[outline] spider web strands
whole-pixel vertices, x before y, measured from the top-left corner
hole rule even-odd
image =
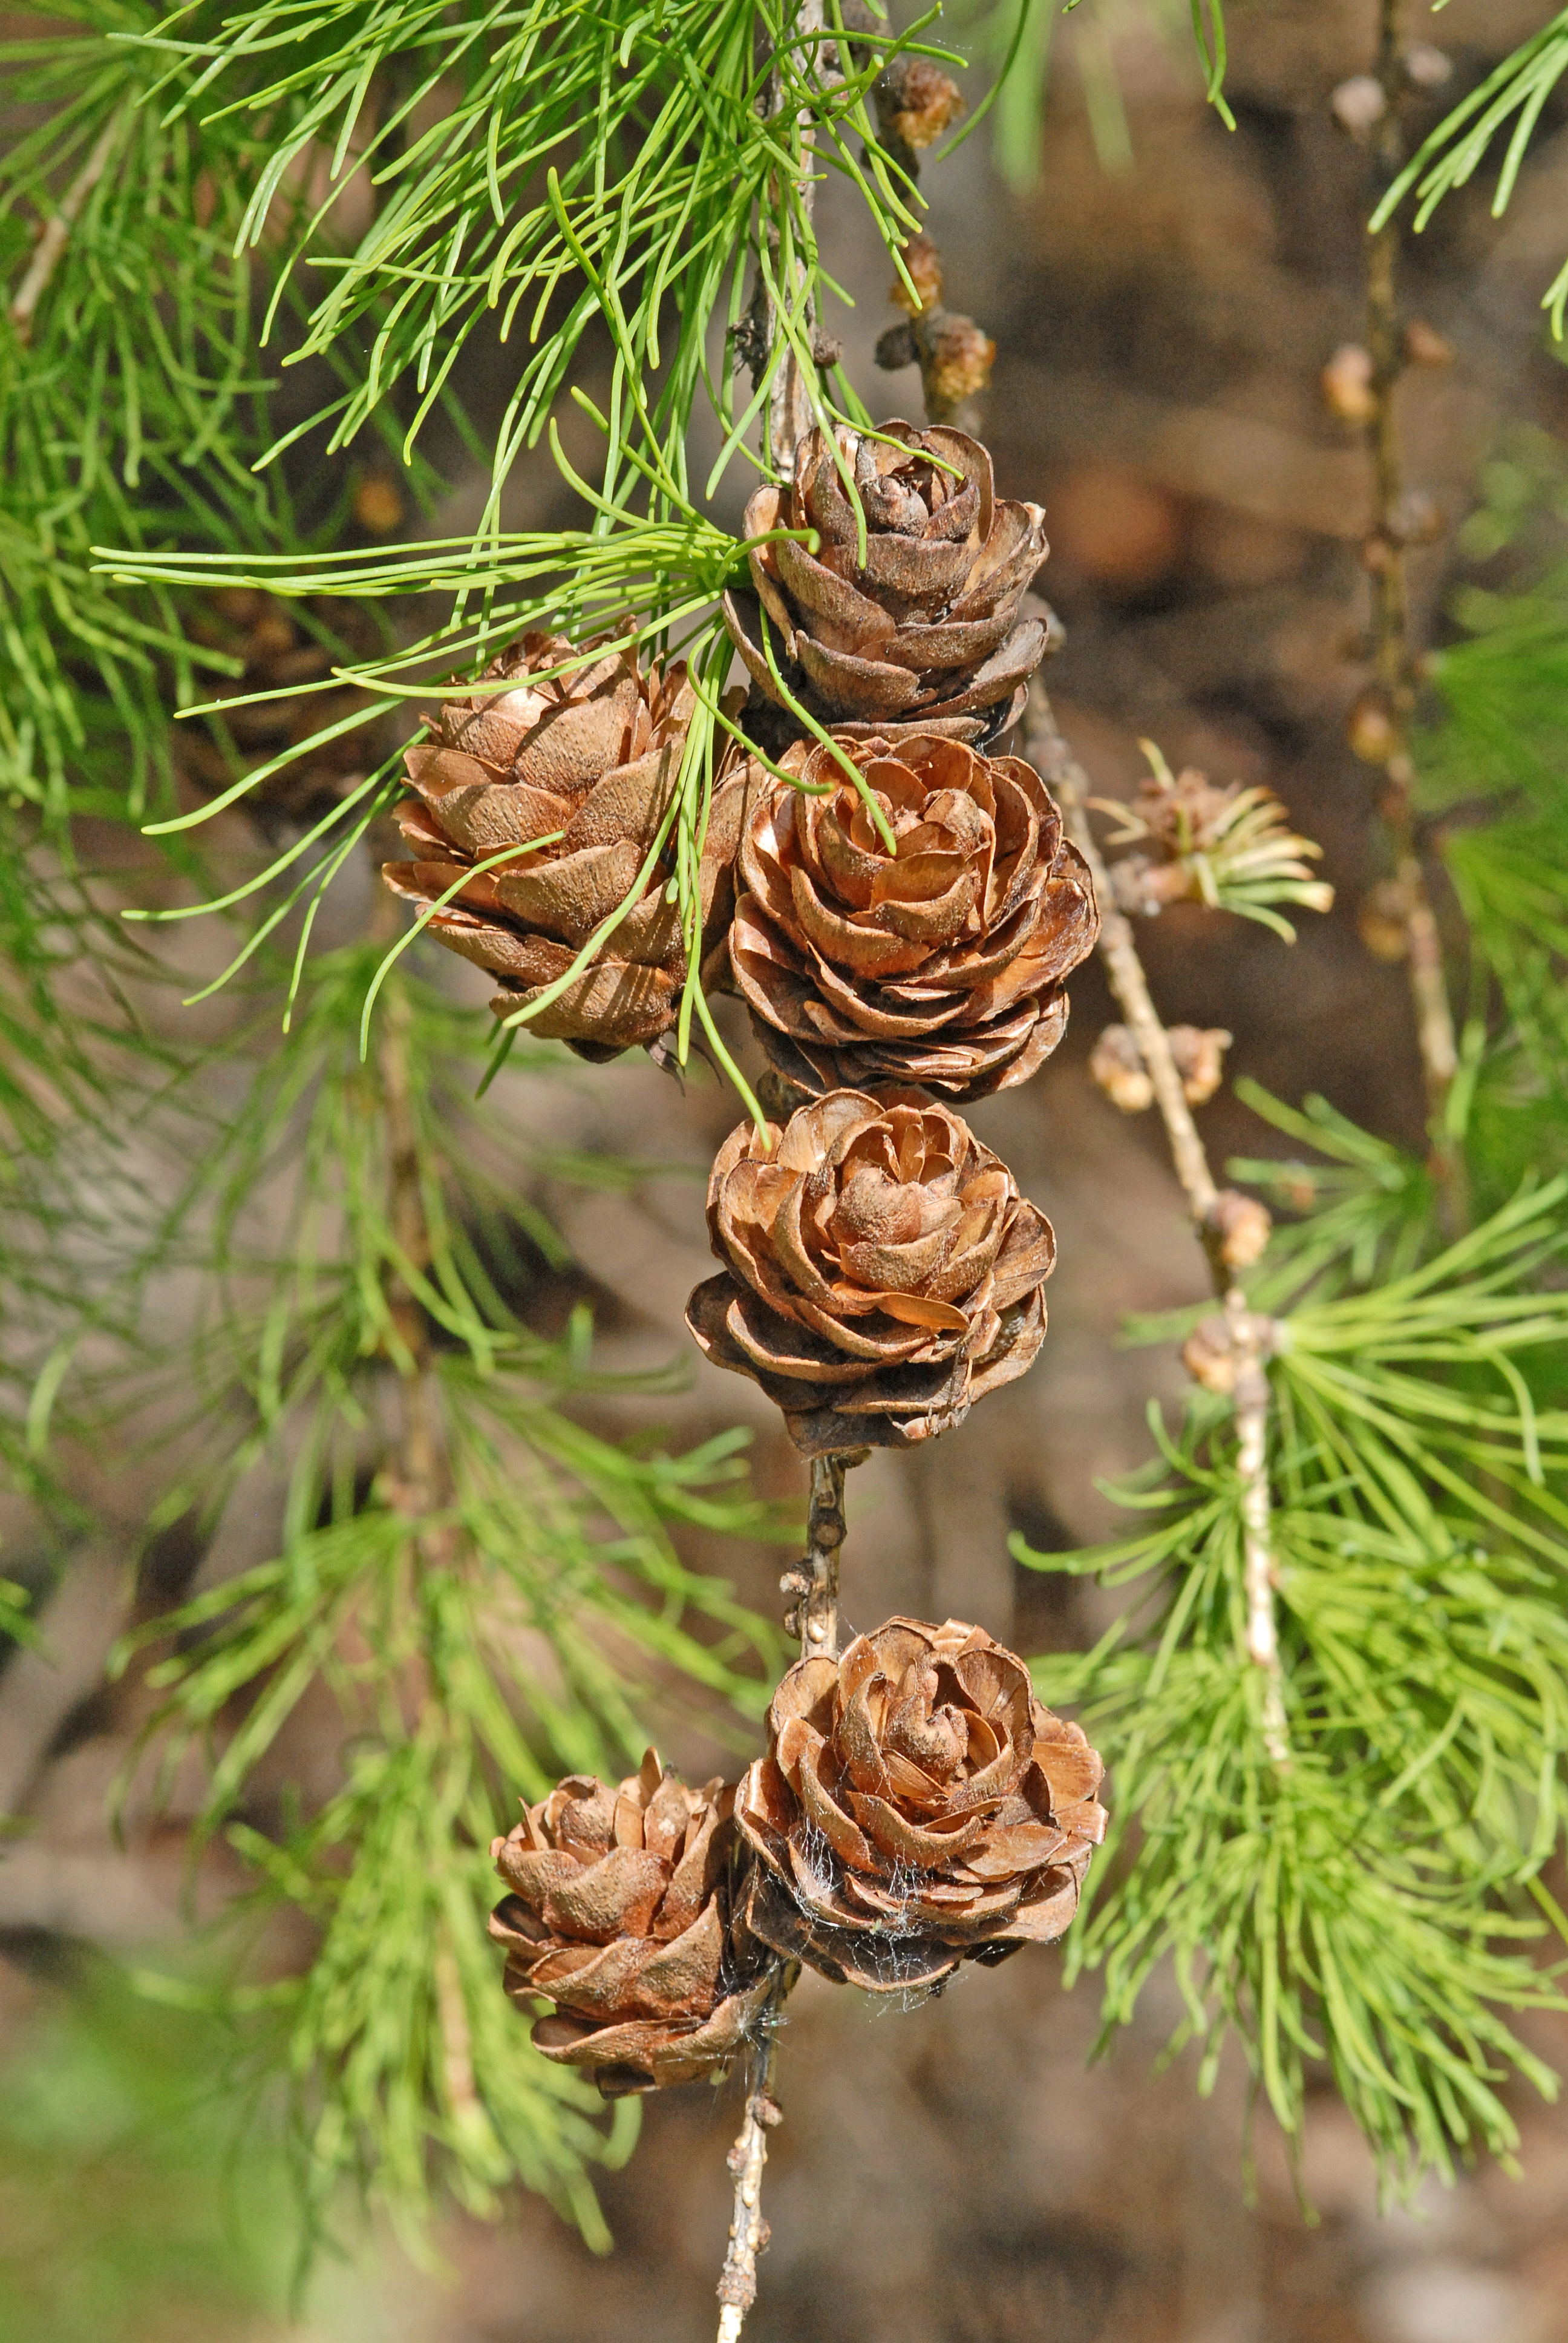
[[[1268,1761],[1260,1688],[1246,1651],[1243,1489],[1226,1403],[1195,1394],[1175,1438],[1151,1412],[1161,1463],[1117,1494],[1142,1521],[1123,1544],[1066,1557],[1019,1553],[1020,1560],[1141,1587],[1132,1608],[1090,1654],[1037,1664],[1042,1696],[1076,1702],[1116,1771],[1114,1840],[1138,1844],[1136,1863],[1097,1866],[1069,1961],[1104,1971],[1106,2027],[1127,2022],[1157,1964],[1172,1959],[1186,2006],[1172,2046],[1198,2042],[1204,2087],[1233,2034],[1286,2129],[1298,2132],[1312,2068],[1325,2062],[1396,2190],[1483,2146],[1506,2157],[1517,2137],[1499,2086],[1511,2071],[1550,2094],[1555,2080],[1511,2030],[1510,2014],[1563,2005],[1531,1943],[1545,1925],[1568,1932],[1538,1876],[1568,1822],[1568,1418],[1558,1406],[1568,1297],[1553,1290],[1566,1182],[1523,1194],[1447,1251],[1368,1292],[1303,1303],[1287,1321],[1271,1373],[1275,1413],[1271,1463],[1282,1668],[1293,1766],[1283,1774]],[[1303,1120],[1351,1169],[1367,1153],[1323,1113]],[[1369,1181],[1366,1208],[1375,1217],[1388,1190]],[[1328,1209],[1343,1225],[1351,1198],[1342,1186]]]
[[[614,427],[603,479],[606,499],[619,509],[627,494],[620,435],[648,378],[672,361],[646,422],[684,494],[684,441],[711,318],[739,319],[747,260],[786,236],[815,276],[819,264],[800,188],[802,117],[818,163],[854,183],[891,253],[917,222],[907,183],[877,150],[866,98],[882,56],[855,62],[841,50],[837,25],[802,36],[788,11],[741,0],[658,7],[624,0],[590,16],[550,0],[457,20],[435,6],[387,0],[348,19],[316,5],[268,5],[201,38],[186,15],[163,22],[146,41],[185,80],[173,106],[218,123],[243,112],[266,124],[271,153],[255,177],[237,243],[259,239],[276,194],[309,155],[329,156],[333,184],[279,274],[279,296],[307,266],[328,277],[292,359],[329,353],[352,331],[368,337],[368,365],[331,411],[335,446],[348,441],[407,377],[418,394],[406,444],[412,444],[477,327],[492,316],[503,340],[520,331],[530,349],[498,438],[496,491],[519,450],[538,441],[591,319],[603,315],[615,338]],[[376,192],[377,216],[351,254],[320,243],[349,176],[349,154]],[[930,17],[879,47],[949,57],[919,37]],[[495,528],[494,498],[477,534]],[[680,327],[667,348],[671,307]],[[778,110],[764,111],[771,79]]]

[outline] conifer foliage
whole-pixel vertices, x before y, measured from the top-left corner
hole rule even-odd
[[[1384,919],[1406,958],[1431,1144],[1420,1161],[1346,1121],[1252,1094],[1262,1120],[1308,1151],[1216,1184],[1190,1107],[1218,1089],[1228,1035],[1166,1030],[1150,996],[1135,923],[1181,900],[1273,930],[1328,906],[1315,853],[1266,792],[1154,771],[1111,845],[1139,850],[1108,870],[1037,669],[1054,639],[1035,588],[1045,515],[998,493],[970,428],[991,346],[941,307],[920,157],[939,161],[963,105],[934,15],[900,27],[849,0],[66,0],[66,29],[11,45],[28,126],[0,159],[0,759],[8,968],[0,1100],[15,1141],[8,1461],[65,1544],[75,1525],[52,1463],[93,1438],[154,1454],[149,1541],[178,1521],[207,1536],[260,1493],[275,1504],[273,1550],[145,1609],[114,1658],[148,1694],[144,1758],[165,1782],[198,1759],[197,1850],[216,1833],[246,1864],[259,1951],[224,1987],[259,2088],[283,2077],[309,2220],[327,2223],[346,2180],[388,2206],[416,2246],[446,2196],[493,2214],[519,2177],[608,2243],[594,2165],[629,2149],[636,2098],[749,2065],[720,2338],[738,2335],[754,2295],[779,2013],[803,1965],[874,1991],[1065,1938],[1068,1969],[1101,1967],[1109,2025],[1170,1959],[1202,2077],[1231,2036],[1298,2139],[1310,2078],[1326,2071],[1395,2183],[1513,2139],[1504,2077],[1553,2085],[1512,2025],[1559,2003],[1542,1939],[1568,1930],[1543,1875],[1563,1845],[1568,1746],[1567,891],[1549,683],[1562,663],[1563,578],[1549,553],[1428,669],[1408,634],[1393,388],[1403,361],[1395,259],[1413,186],[1428,211],[1517,115],[1501,190],[1567,59],[1561,19],[1407,158],[1399,0],[1372,11],[1379,104],[1363,107],[1372,249],[1362,413],[1377,459],[1375,689],[1354,734],[1381,773]],[[1142,1330],[1181,1342],[1191,1393],[1126,1493],[1136,1531],[1098,1554],[1020,1559],[1136,1585],[1096,1650],[1026,1667],[981,1623],[895,1620],[839,1647],[845,1477],[869,1447],[946,1437],[1046,1342],[1056,1240],[960,1110],[1027,1081],[1060,1039],[1073,970],[1099,946],[1126,1020],[1102,1039],[1095,1073],[1120,1105],[1158,1105],[1211,1274],[1216,1308]],[[688,1565],[680,1526],[779,1534],[744,1483],[740,1434],[677,1457],[585,1429],[606,1382],[581,1310],[547,1338],[528,1306],[562,1252],[527,1199],[528,1097],[572,1060],[708,1058],[734,1086],[739,1118],[709,1191],[719,1273],[691,1297],[696,1342],[779,1408],[810,1464],[808,1554],[785,1578],[799,1655]],[[928,414],[878,422],[826,324],[814,197],[829,172],[888,251]],[[509,389],[486,446],[490,488],[472,529],[418,540],[442,450],[477,445],[464,354],[498,339]],[[342,1778],[312,1805],[257,1787],[307,1700],[337,1704]],[[739,1781],[683,1784],[650,1749],[651,1720],[698,1713],[753,1751]],[[1427,817],[1458,768],[1489,792],[1442,843],[1472,990],[1460,1021],[1433,900],[1443,881]],[[83,866],[103,823],[149,840],[128,930]],[[505,526],[503,498],[528,450],[548,444],[569,525]],[[1539,448],[1499,470],[1493,548],[1563,488]],[[1023,86],[1036,15],[1010,5],[974,43]],[[166,997],[195,920],[216,1041]],[[1219,0],[1192,0],[1208,96],[1224,114]],[[754,1088],[713,1000],[733,993],[759,1041]],[[747,478],[740,536],[713,518],[728,474]],[[438,943],[497,986],[486,1018]]]

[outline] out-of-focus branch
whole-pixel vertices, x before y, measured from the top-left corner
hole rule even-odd
[[[24,343],[30,338],[34,316],[66,248],[73,228],[94,188],[102,178],[122,131],[122,118],[117,111],[105,126],[83,166],[67,189],[56,212],[45,225],[32,259],[8,310],[9,320]]]
[[[1462,1173],[1457,1158],[1442,1136],[1443,1107],[1458,1065],[1454,1024],[1448,993],[1441,939],[1418,847],[1412,799],[1415,772],[1409,745],[1419,676],[1411,635],[1406,548],[1421,519],[1405,490],[1397,392],[1409,358],[1397,292],[1403,213],[1398,211],[1367,236],[1366,277],[1371,442],[1375,488],[1374,518],[1365,557],[1373,589],[1372,657],[1385,724],[1378,746],[1387,781],[1380,807],[1392,838],[1399,898],[1403,907],[1410,980],[1432,1132],[1433,1165],[1453,1201]],[[1403,39],[1404,0],[1379,0],[1379,36],[1375,79],[1383,98],[1373,143],[1378,195],[1393,182],[1407,157],[1402,112],[1411,96]]]

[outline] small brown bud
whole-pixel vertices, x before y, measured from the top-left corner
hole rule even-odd
[[[1347,739],[1353,753],[1362,760],[1375,765],[1386,765],[1398,748],[1399,733],[1387,706],[1376,692],[1366,692],[1355,702],[1347,723]]]
[[[902,258],[916,292],[914,299],[901,277],[897,277],[890,289],[890,299],[911,317],[942,305],[943,277],[940,253],[930,238],[918,233],[902,246]]]
[[[1404,53],[1402,62],[1406,75],[1413,87],[1427,91],[1442,88],[1452,79],[1454,69],[1452,57],[1432,43],[1418,42],[1411,45]]]
[[[819,327],[813,335],[812,352],[813,360],[819,367],[829,368],[840,363],[844,354],[844,347],[841,338]]]
[[[916,364],[920,356],[911,324],[903,322],[886,329],[877,341],[874,351],[874,362],[880,371],[898,371]]]
[[[1372,74],[1351,76],[1331,93],[1330,109],[1338,126],[1352,137],[1366,138],[1382,119],[1388,109],[1388,99],[1380,82]]]
[[[1445,367],[1455,363],[1456,353],[1453,344],[1424,320],[1418,317],[1409,321],[1404,329],[1403,347],[1405,357],[1412,365],[1433,367]]]
[[[1221,1237],[1220,1254],[1225,1266],[1239,1272],[1255,1264],[1266,1250],[1272,1230],[1272,1219],[1263,1203],[1233,1190],[1221,1192],[1209,1214],[1210,1224]]]
[[[980,396],[988,387],[996,355],[996,343],[969,317],[945,315],[930,335],[921,367],[928,412],[932,422],[944,420],[967,400]]]
[[[1203,1319],[1183,1346],[1181,1356],[1188,1373],[1204,1389],[1225,1397],[1234,1390],[1237,1365],[1231,1348],[1230,1324],[1224,1316],[1216,1314]]]
[[[1377,959],[1392,966],[1407,957],[1410,944],[1409,929],[1410,899],[1406,887],[1397,879],[1386,879],[1374,885],[1364,898],[1358,913],[1358,931],[1366,949]]]
[[[1324,399],[1331,411],[1347,422],[1365,423],[1376,413],[1377,401],[1372,386],[1374,369],[1372,356],[1362,346],[1350,343],[1341,345],[1322,370],[1321,384]]]
[[[965,100],[956,82],[931,59],[906,55],[891,60],[876,86],[876,103],[879,127],[918,152],[930,146],[965,112]]]
[[[1197,891],[1191,870],[1183,860],[1158,860],[1145,854],[1129,854],[1119,859],[1110,869],[1116,906],[1131,917],[1154,917],[1171,904],[1190,898]]]
[[[1409,488],[1398,498],[1387,518],[1388,531],[1396,542],[1404,546],[1430,544],[1441,537],[1446,526],[1446,519],[1441,506],[1428,491]]]
[[[383,472],[370,472],[358,482],[354,497],[353,510],[356,521],[373,535],[388,536],[401,524],[406,509],[403,497],[397,483]]]
[[[1197,1108],[1213,1097],[1222,1083],[1224,1054],[1233,1042],[1233,1035],[1221,1029],[1201,1029],[1189,1025],[1178,1025],[1168,1029],[1168,1039],[1188,1105]]]
[[[1394,558],[1396,548],[1389,537],[1381,533],[1374,533],[1366,539],[1362,549],[1362,567],[1372,576],[1380,576],[1386,573]]]
[[[1141,1112],[1153,1104],[1155,1094],[1153,1082],[1147,1072],[1134,1036],[1127,1026],[1114,1023],[1104,1030],[1094,1045],[1088,1063],[1091,1077],[1116,1108],[1126,1113]]]

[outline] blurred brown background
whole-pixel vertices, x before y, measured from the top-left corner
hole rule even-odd
[[[1202,103],[1181,14],[1125,0],[1106,7],[1134,153],[1119,175],[1097,162],[1067,29],[1055,45],[1041,185],[1012,195],[990,173],[983,133],[927,179],[951,302],[974,312],[1000,348],[985,424],[1004,491],[1045,502],[1054,555],[1041,579],[1070,630],[1050,679],[1060,716],[1103,790],[1125,795],[1141,772],[1140,735],[1223,779],[1267,780],[1322,847],[1340,902],[1289,950],[1260,928],[1177,910],[1144,930],[1150,972],[1167,1019],[1231,1029],[1232,1065],[1292,1101],[1314,1089],[1380,1132],[1413,1139],[1422,1107],[1402,975],[1362,949],[1354,911],[1374,877],[1371,777],[1343,746],[1344,715],[1363,682],[1365,458],[1354,433],[1325,414],[1317,377],[1335,346],[1358,337],[1366,157],[1332,126],[1329,91],[1372,60],[1373,0],[1231,0],[1232,135]],[[907,2014],[808,1980],[791,2004],[765,2200],[774,2236],[751,2325],[760,2343],[1536,2343],[1568,2338],[1568,2119],[1522,2098],[1522,2177],[1485,2170],[1380,2221],[1365,2152],[1331,2097],[1315,2104],[1305,2149],[1306,2223],[1269,2118],[1258,2116],[1249,2205],[1239,2061],[1201,2103],[1190,2058],[1155,2072],[1176,2009],[1163,1985],[1097,2066],[1094,1981],[1064,1995],[1053,1956],[1033,1952]],[[20,2299],[104,2256],[106,2225],[137,2239],[25,2333],[131,2343],[267,2343],[286,2206],[273,2192],[234,2212],[154,2141],[130,2082],[119,2128],[90,2080],[120,2053],[78,2042],[57,2072],[87,2074],[79,2136],[55,2113],[28,2127],[30,2060],[56,2038],[61,1966],[82,1943],[133,1956],[178,1936],[181,1815],[133,1807],[123,1848],[106,1838],[103,1799],[140,1713],[136,1688],[101,1689],[101,1661],[128,1601],[116,1532],[146,1496],[131,1463],[110,1459],[91,1490],[107,1526],[77,1560],[45,1623],[51,1659],[17,1658],[0,1689],[0,1805],[25,1821],[0,1871],[0,2048],[15,2077],[0,2161],[0,2247]],[[1145,1399],[1177,1390],[1173,1358],[1113,1347],[1121,1313],[1193,1300],[1203,1282],[1152,1118],[1126,1121],[1088,1083],[1083,1060],[1111,1009],[1095,969],[1077,981],[1070,1038],[1040,1080],[974,1117],[1056,1224],[1062,1252],[1041,1362],[929,1454],[876,1460],[851,1481],[846,1610],[859,1626],[897,1611],[974,1617],[1028,1653],[1081,1642],[1105,1623],[1107,1598],[1013,1566],[1009,1532],[1053,1549],[1105,1535],[1115,1515],[1096,1483],[1142,1461]],[[599,2262],[534,2200],[497,2227],[451,2226],[445,2278],[414,2272],[387,2238],[321,2278],[307,2322],[317,2343],[679,2343],[712,2333],[739,2084],[651,2104],[632,2165],[603,2186],[618,2252]],[[1461,520],[1502,422],[1523,417],[1568,437],[1568,375],[1544,342],[1537,306],[1568,236],[1568,156],[1557,108],[1501,225],[1483,184],[1443,208],[1410,257],[1408,303],[1455,346],[1456,364],[1412,375],[1403,392],[1411,478]],[[548,1183],[540,1191],[575,1259],[535,1300],[545,1320],[588,1298],[607,1366],[648,1366],[684,1355],[680,1305],[707,1266],[700,1178],[735,1110],[713,1083],[687,1093],[640,1063],[511,1092],[534,1137],[683,1166],[628,1196]],[[605,1414],[666,1425],[677,1445],[747,1421],[764,1490],[797,1494],[802,1473],[754,1388],[696,1364],[686,1393]],[[841,327],[853,376],[888,415],[919,399],[917,379],[873,373],[889,273],[846,196],[827,191],[824,233],[858,306]],[[1544,0],[1456,0],[1411,28],[1453,56],[1452,96],[1551,13]],[[268,1549],[266,1505],[253,1500],[203,1555],[170,1558],[173,1579],[214,1584]],[[326,1709],[301,1715],[268,1772],[324,1787],[338,1762]],[[1269,1151],[1270,1135],[1224,1095],[1203,1113],[1213,1153]],[[779,1556],[691,1544],[769,1611]],[[1422,626],[1436,631],[1455,559],[1447,538],[1415,564]],[[537,474],[518,487],[515,518],[550,508],[556,488]],[[228,2231],[247,2214],[267,2232],[259,2258]],[[1545,2055],[1568,2061],[1568,2028],[1534,2028]],[[478,480],[457,487],[443,522],[477,504]],[[693,1745],[668,1754],[700,1768],[718,1753]]]

